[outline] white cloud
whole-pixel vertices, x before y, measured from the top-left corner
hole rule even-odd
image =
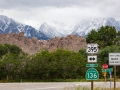
[[[34,27],[38,27],[44,22],[56,22],[56,21],[68,24],[68,25],[75,24],[75,23],[84,19],[98,18],[105,17],[113,17],[117,19],[118,20],[120,20],[120,10],[119,12],[120,4],[119,6],[120,1],[118,0],[99,0],[101,1],[95,0],[89,0],[89,3],[88,0],[52,0],[0,0],[0,14],[5,15],[16,20],[17,21],[30,25],[31,25]]]

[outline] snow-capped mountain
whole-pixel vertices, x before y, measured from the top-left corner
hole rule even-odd
[[[100,18],[94,19],[87,21],[82,21],[79,23],[78,24],[69,26],[69,25],[58,22],[47,23],[43,23],[39,28],[38,30],[34,28],[31,26],[27,25],[17,22],[16,21],[12,19],[7,17],[7,16],[0,15],[0,33],[4,34],[9,33],[17,33],[24,32],[24,34],[25,36],[30,38],[35,37],[39,38],[37,39],[42,39],[47,40],[45,39],[53,38],[57,36],[62,37],[72,34],[75,35],[84,36],[84,37],[93,29],[94,29],[96,30],[102,26],[107,26],[105,25],[114,26],[118,32],[119,29],[120,31],[120,21],[117,21],[113,18]]]
[[[12,19],[7,17],[7,16],[0,15],[0,32],[1,34],[12,33],[17,33],[24,32],[24,35],[29,38],[36,37],[39,39],[44,39],[44,40],[49,38],[45,36],[42,32],[38,31],[34,28],[28,25],[22,24],[18,22],[16,22],[16,21]]]
[[[16,22],[12,19],[7,17],[7,16],[0,15],[0,32],[3,33],[13,33],[11,32],[15,33],[13,32],[17,33],[22,32],[25,26],[25,25],[18,22]]]
[[[68,35],[72,33],[70,32],[73,32],[73,29],[74,25],[73,24],[69,25],[67,23],[63,23],[55,21],[47,24],[49,24],[49,25],[54,27],[58,29],[59,31],[60,32],[64,34],[64,35]]]
[[[47,37],[52,38],[57,37],[55,36],[63,37],[67,35],[68,35],[69,31],[66,31],[66,30],[62,28],[57,26],[58,25],[54,26],[52,23],[52,25],[48,25],[46,22],[44,23],[40,26],[39,31],[40,31],[46,35]]]
[[[85,36],[93,29],[97,30],[98,29],[102,26],[108,26],[106,25],[113,26],[115,27],[117,31],[120,30],[120,22],[115,20],[114,18],[96,18],[98,19],[93,19],[89,21],[84,21],[79,23],[75,26],[73,31],[72,34],[81,36]]]

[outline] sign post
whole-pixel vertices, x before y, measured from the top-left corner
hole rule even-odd
[[[116,89],[116,65],[114,65],[114,90]]]
[[[109,72],[110,76],[110,88],[111,90],[111,86],[112,76],[113,68],[109,68],[105,70],[103,68],[102,71],[104,77],[105,77],[107,72]]]
[[[116,65],[120,65],[120,53],[109,53],[109,65],[113,65],[114,67],[114,90],[116,89]]]
[[[108,64],[103,64],[102,67],[105,71],[105,74],[106,72],[107,67],[108,69]],[[105,75],[104,73],[105,82],[106,84],[106,74]]]
[[[112,72],[109,72],[110,76],[110,88],[111,90],[111,86],[112,76]]]
[[[86,67],[98,67],[98,64],[92,64],[97,62],[97,56],[93,54],[96,54],[98,51],[98,44],[87,44],[87,47],[86,52],[89,54],[91,54],[91,56],[88,56],[88,63],[92,63],[91,64],[87,64]],[[91,90],[93,90],[93,80],[97,80],[99,78],[99,74],[97,70],[95,68],[91,68],[87,70],[86,74],[86,78],[87,80],[91,80]]]
[[[86,78],[87,80],[91,80],[91,90],[93,90],[93,80],[98,80],[99,76],[99,75],[98,71],[94,68],[89,68],[86,73]]]

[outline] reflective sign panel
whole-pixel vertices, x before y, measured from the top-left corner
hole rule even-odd
[[[89,63],[93,63],[97,62],[97,56],[96,55],[94,56],[88,56],[88,61]]]
[[[86,52],[90,54],[93,54],[98,52],[98,44],[87,44],[87,47]]]
[[[109,65],[120,65],[120,53],[109,53]]]

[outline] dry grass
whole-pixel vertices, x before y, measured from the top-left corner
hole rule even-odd
[[[74,87],[64,88],[64,90],[91,90],[91,88],[87,87],[76,86]],[[94,90],[114,90],[114,88],[110,89],[111,88],[102,88],[98,87],[93,89]],[[120,90],[120,88],[116,88],[115,90]]]

